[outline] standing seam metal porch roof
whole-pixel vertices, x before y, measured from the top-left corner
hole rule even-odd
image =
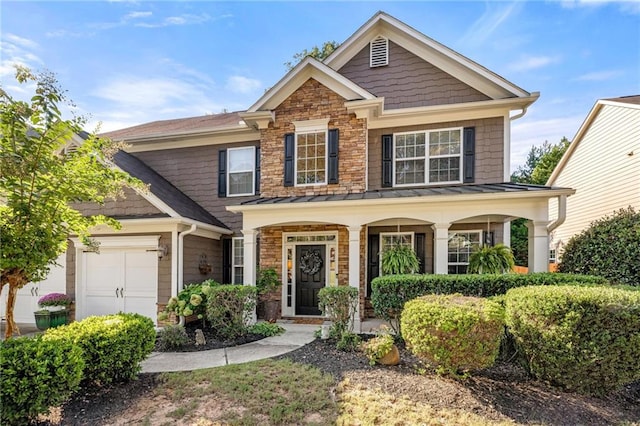
[[[333,201],[360,200],[369,200],[397,198],[425,197],[443,195],[496,194],[502,193],[543,192],[555,190],[571,190],[568,188],[552,187],[539,185],[505,182],[507,183],[483,184],[469,184],[459,185],[437,186],[414,188],[394,188],[346,194],[331,194],[307,196],[275,197],[261,198],[245,201],[240,205],[265,205]]]

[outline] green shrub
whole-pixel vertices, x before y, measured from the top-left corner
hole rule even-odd
[[[370,365],[374,365],[391,351],[395,343],[394,336],[389,333],[387,329],[382,327],[375,337],[361,344],[360,348],[368,359]]]
[[[488,297],[503,294],[512,288],[535,285],[554,285],[568,283],[573,283],[582,285],[591,284],[607,284],[607,280],[601,277],[555,273],[532,273],[530,274],[494,274],[438,275],[431,274],[417,275],[384,276],[375,278],[372,282],[372,295],[371,300],[376,316],[389,322],[396,334],[400,334],[399,321],[400,315],[406,302],[421,296],[431,294],[451,294],[458,293],[468,296]]]
[[[616,288],[559,286],[555,287],[529,287],[510,290],[506,296],[506,322],[527,362],[530,372],[536,377],[553,382],[567,389],[589,394],[602,394],[640,378],[640,292]]]
[[[250,327],[249,327],[248,331],[251,333],[261,335],[265,337],[270,337],[274,336],[279,335],[285,332],[285,329],[279,325],[274,323],[264,322],[259,322]]]
[[[41,335],[34,338],[21,337],[0,341],[0,418],[4,424],[25,424],[39,415],[48,413],[50,407],[58,406],[65,402],[78,387],[81,380],[84,366],[81,348],[66,339],[56,339],[44,340]]]
[[[437,367],[438,373],[457,375],[492,366],[499,352],[500,344],[504,329],[504,312],[500,304],[492,300],[458,295],[429,295],[407,302],[401,318],[403,337],[408,347],[415,355]]]
[[[207,308],[206,312],[209,323],[218,339],[234,339],[247,333],[247,323],[256,305],[256,300],[257,294],[255,286],[231,285],[221,285],[212,288],[207,301]]]
[[[350,352],[357,350],[361,342],[361,338],[357,334],[347,331],[342,333],[336,345],[336,348],[341,351]]]
[[[158,349],[161,351],[174,351],[182,348],[190,343],[190,340],[184,326],[176,324],[167,326],[160,330],[157,337]]]
[[[170,298],[164,312],[165,316],[173,312],[178,316],[184,316],[197,315],[198,319],[203,319],[206,313],[207,299],[213,288],[220,284],[211,279],[198,284],[194,283],[186,285],[178,294],[177,297]]]
[[[100,385],[121,381],[125,381],[135,378],[141,368],[140,364],[152,351],[155,344],[156,334],[152,320],[139,314],[122,313],[112,315],[88,317],[81,321],[60,327],[47,330],[43,338],[47,341],[58,341],[62,339],[66,339],[78,345],[82,350],[85,365],[84,372],[84,380]]]
[[[417,272],[419,269],[420,262],[416,255],[414,250],[409,246],[398,243],[389,249],[383,252],[381,262],[382,273],[386,275],[393,274],[408,274]]]
[[[591,223],[589,227],[579,234],[571,238],[564,249],[561,262],[558,267],[560,272],[566,272],[598,275],[608,278],[611,282],[636,286],[640,286],[640,214],[630,207],[616,212],[611,216],[607,216]]]
[[[320,290],[318,294],[319,302],[319,307],[323,313],[329,320],[333,322],[331,332],[332,335],[339,339],[341,338],[343,334],[351,330],[354,322],[358,300],[358,289],[347,286],[337,286],[335,287],[325,287]]]
[[[501,243],[494,246],[483,246],[474,251],[469,258],[468,273],[473,274],[503,274],[511,272],[514,265],[514,257],[510,248]]]

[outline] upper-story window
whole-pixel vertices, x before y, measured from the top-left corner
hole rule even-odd
[[[255,147],[251,146],[252,147],[232,148],[227,149],[227,171],[228,175],[227,182],[227,195],[232,196],[253,195],[255,192],[255,159],[256,161]]]
[[[296,133],[296,186],[307,185],[326,184],[327,162],[327,131],[326,130],[306,133]]]
[[[462,183],[462,128],[453,128],[416,132],[399,133],[394,135],[394,159],[393,163],[394,169],[394,186],[403,186],[436,183]]]

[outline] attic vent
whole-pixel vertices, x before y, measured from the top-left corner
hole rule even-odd
[[[73,144],[68,144],[63,150],[64,155],[68,155],[73,153],[77,151],[78,147],[77,145]]]
[[[380,36],[370,42],[370,67],[377,67],[384,66],[388,65],[388,39]]]

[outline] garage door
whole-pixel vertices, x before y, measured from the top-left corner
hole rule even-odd
[[[99,253],[83,251],[81,258],[81,276],[80,291],[81,295],[78,312],[81,318],[93,315],[105,315],[119,312],[138,313],[147,316],[155,322],[158,280],[158,259],[156,249],[145,247],[101,247]]]

